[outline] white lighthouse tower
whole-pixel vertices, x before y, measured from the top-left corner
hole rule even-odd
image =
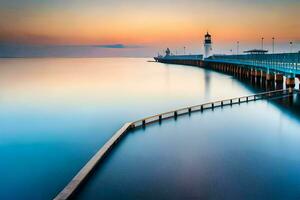
[[[204,47],[204,52],[205,50],[204,58],[206,58],[210,56],[211,56],[212,48],[211,35],[207,32],[206,36],[205,34]]]

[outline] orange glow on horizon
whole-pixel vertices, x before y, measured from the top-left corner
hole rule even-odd
[[[82,10],[52,10],[47,8],[43,10],[31,10],[24,16],[20,16],[16,13],[0,9],[0,26],[2,30],[0,34],[0,41],[14,41],[22,43],[35,44],[109,44],[116,43],[146,45],[177,44],[193,42],[202,42],[203,36],[207,30],[214,35],[214,40],[220,42],[230,42],[238,40],[246,42],[251,42],[256,41],[261,37],[271,38],[274,36],[279,40],[289,40],[300,41],[300,25],[299,20],[300,16],[297,5],[300,5],[296,3],[296,5],[290,5],[275,7],[271,9],[260,8],[244,5],[231,8],[226,4],[222,5],[216,4],[211,5],[207,10],[200,10],[188,4],[181,8],[174,7],[166,9],[166,7],[156,8],[150,7],[145,10],[133,6],[114,8],[114,10],[107,10],[99,8],[82,8]]]

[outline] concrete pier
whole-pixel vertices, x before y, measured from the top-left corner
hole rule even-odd
[[[272,73],[267,73],[266,76],[266,81],[269,82],[274,82],[275,80],[275,75]]]
[[[300,74],[298,74],[297,73],[296,78],[298,78],[299,84],[299,90],[300,88]]]
[[[261,71],[261,77],[264,82],[266,79],[267,73],[265,71]]]
[[[276,84],[283,84],[283,74],[275,74],[275,78]]]
[[[250,77],[251,70],[247,69],[245,69],[244,75],[245,73],[245,78],[249,79]]]
[[[289,73],[283,73],[275,70],[269,73],[269,66],[265,69],[262,67],[258,67],[245,64],[239,64],[224,62],[213,62],[205,60],[198,61],[190,60],[169,60],[163,59],[159,61],[160,62],[174,64],[180,64],[187,65],[198,66],[218,71],[232,75],[244,81],[249,82],[255,87],[261,87],[267,90],[274,88],[279,89],[283,89],[284,80],[284,76],[287,77],[291,74]],[[289,87],[293,87],[295,81],[289,79],[285,83]],[[300,74],[297,73],[296,77],[299,79],[300,78]]]
[[[274,90],[275,88],[275,75],[272,73],[267,73],[266,76],[266,82],[265,80],[266,84],[266,91]],[[283,88],[278,88],[281,89]]]
[[[261,70],[256,69],[255,72],[255,76],[258,80],[259,79],[261,78],[261,74],[262,74]]]
[[[295,86],[295,78],[293,77],[287,77],[286,80],[286,87],[289,88],[294,88]]]
[[[255,70],[256,69],[252,68],[251,69],[250,75],[253,77],[255,77]]]

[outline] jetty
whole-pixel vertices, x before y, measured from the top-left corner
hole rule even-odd
[[[288,87],[295,87],[295,79],[300,80],[300,51],[296,52],[284,53],[270,53],[262,47],[261,49],[255,49],[247,50],[240,54],[238,49],[236,55],[232,54],[228,55],[224,54],[212,54],[212,37],[208,32],[204,39],[204,56],[200,55],[186,55],[178,56],[173,54],[169,48],[165,51],[165,56],[159,55],[153,59],[158,62],[172,64],[188,65],[211,69],[231,74],[242,76],[246,79],[255,79],[256,82],[266,82],[270,84],[274,83],[278,85],[284,84]]]

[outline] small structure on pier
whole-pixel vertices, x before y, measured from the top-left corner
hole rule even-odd
[[[268,50],[258,49],[254,49],[250,50],[244,51],[244,53],[249,54],[265,54],[269,51]]]
[[[160,62],[167,63],[171,63],[176,64],[177,62],[186,61],[190,61],[190,66],[193,63],[198,63],[203,59],[203,55],[199,54],[181,55],[174,55],[168,47],[165,51],[165,56],[158,55],[157,57],[154,57],[155,61]],[[188,64],[188,62],[185,63]]]
[[[167,48],[165,52],[166,54],[166,56],[170,56],[171,52],[169,48]]]

